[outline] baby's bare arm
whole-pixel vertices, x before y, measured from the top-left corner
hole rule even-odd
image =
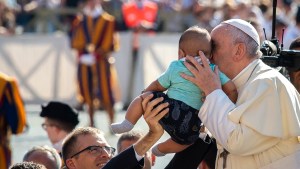
[[[168,90],[159,84],[161,83],[158,82],[158,80],[156,80],[152,82],[148,87],[144,89],[144,92],[149,91],[163,91]]]
[[[237,89],[236,88],[234,84],[230,79],[229,81],[222,86],[222,88],[225,93],[230,99],[233,103],[236,103],[238,95]]]

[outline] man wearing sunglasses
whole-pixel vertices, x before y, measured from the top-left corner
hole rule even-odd
[[[68,135],[64,141],[62,149],[62,153],[64,162],[66,166],[65,167],[69,169],[125,169],[142,168],[144,165],[144,161],[143,157],[146,152],[157,142],[164,132],[161,125],[157,122],[164,116],[165,116],[169,109],[167,108],[168,103],[161,104],[154,109],[152,108],[164,99],[162,98],[158,98],[150,102],[149,101],[154,95],[150,95],[145,98],[142,104],[145,111],[144,116],[143,116],[146,122],[149,127],[149,132],[136,143],[121,153],[114,157],[115,152],[115,148],[111,147],[107,142],[104,136],[103,132],[95,128],[89,127],[84,127],[78,128],[74,130]],[[162,109],[166,108],[165,110]]]

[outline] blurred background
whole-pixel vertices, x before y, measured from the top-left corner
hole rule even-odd
[[[42,120],[39,116],[40,105],[51,100],[58,100],[69,104],[75,107],[78,105],[76,75],[78,58],[76,50],[72,49],[70,40],[74,29],[74,21],[82,13],[85,0],[0,0],[0,71],[17,79],[22,98],[26,106],[26,110],[29,127],[23,134],[12,137],[13,162],[20,162],[26,151],[34,145],[50,144],[41,126]],[[171,60],[177,59],[178,41],[182,32],[191,26],[198,25],[210,31],[218,24],[224,20],[238,18],[246,20],[253,24],[261,36],[261,41],[271,38],[272,30],[272,12],[273,0],[268,0],[100,0],[102,9],[114,17],[116,22],[115,26],[120,44],[120,49],[112,53],[111,64],[115,65],[118,82],[116,89],[116,103],[114,107],[116,111],[116,122],[124,118],[126,107],[135,96],[139,95],[141,91],[161,74],[167,67]],[[300,0],[278,0],[276,13],[275,34],[280,43],[284,44],[283,48],[287,49],[293,39],[300,36]],[[139,29],[127,20],[132,14],[126,10],[126,4],[133,3],[142,11],[148,2],[154,7],[154,19],[149,20],[141,18],[134,18],[138,21]],[[95,119],[97,127],[106,132],[108,140],[112,146],[116,146],[117,136],[109,134],[107,114],[100,107],[97,111]],[[159,169],[164,167],[172,157],[172,154],[165,157],[157,158],[157,164],[153,167]],[[85,106],[80,111],[80,126],[88,126],[88,117]],[[141,119],[136,127],[147,130],[145,122]],[[166,133],[161,140],[168,138]]]

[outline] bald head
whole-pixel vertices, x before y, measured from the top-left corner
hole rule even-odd
[[[34,147],[26,153],[23,159],[23,161],[32,162],[43,165],[48,169],[59,169],[61,166],[61,159],[59,155],[54,148],[53,148],[46,146],[36,146]]]

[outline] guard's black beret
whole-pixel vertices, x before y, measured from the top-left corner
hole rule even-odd
[[[73,124],[75,127],[79,122],[78,117],[78,113],[68,105],[64,103],[54,101],[50,101],[46,106],[42,105],[41,106],[42,110],[40,114],[41,117],[47,117],[53,119],[58,120],[62,122],[67,122]]]

